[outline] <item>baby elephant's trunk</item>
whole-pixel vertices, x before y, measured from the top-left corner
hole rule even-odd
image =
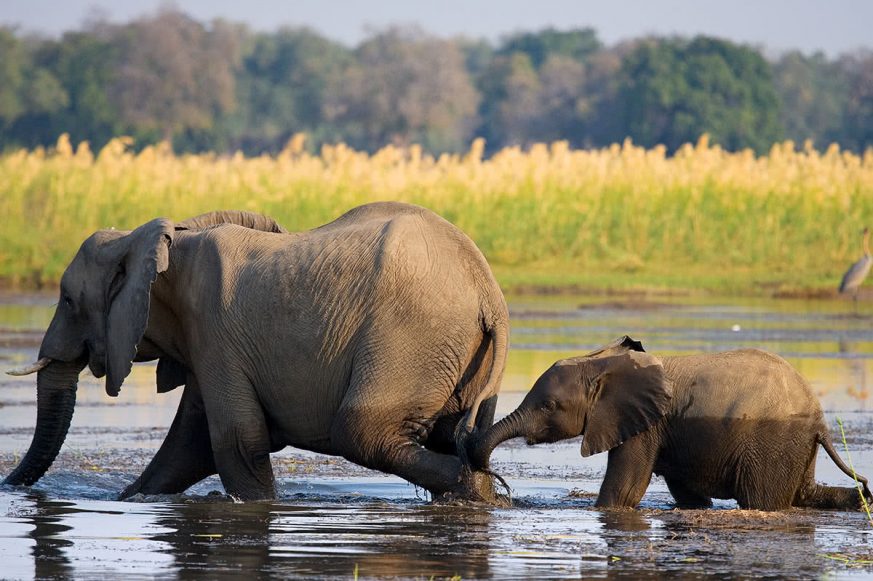
[[[475,434],[468,439],[467,446],[467,461],[474,470],[488,470],[490,462],[490,457],[496,447],[503,442],[513,438],[525,435],[525,413],[516,410],[492,426],[482,435]]]
[[[484,467],[474,465],[470,454],[473,450],[475,444],[478,440],[479,432],[474,428],[473,432],[466,431],[466,423],[462,420],[458,425],[455,432],[455,440],[456,448],[461,465],[460,484],[458,492],[461,498],[478,502],[484,502],[492,505],[505,507],[511,505],[509,498],[498,493],[495,488],[494,479],[498,480],[508,492],[509,488],[502,478]],[[456,498],[455,494],[450,494],[445,498],[452,499]]]

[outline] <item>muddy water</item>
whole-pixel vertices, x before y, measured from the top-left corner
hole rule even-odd
[[[575,578],[660,576],[669,573],[685,576],[873,577],[873,528],[862,513],[795,510],[779,513],[740,511],[732,501],[717,501],[713,511],[675,511],[664,483],[655,477],[638,511],[597,511],[592,506],[605,469],[606,454],[581,459],[578,440],[531,448],[513,440],[495,451],[494,466],[513,487],[514,508],[432,505],[421,491],[399,479],[372,472],[338,459],[288,449],[273,456],[281,496],[276,502],[235,504],[223,497],[220,482],[213,476],[181,496],[144,498],[136,502],[118,502],[113,499],[141,471],[159,445],[176,409],[178,393],[155,395],[152,366],[139,365],[117,400],[106,397],[96,379],[83,377],[70,435],[51,471],[33,488],[0,487],[0,578],[215,577],[243,572],[252,577],[352,578],[358,577],[443,578]],[[513,321],[511,355],[497,416],[512,410],[534,379],[558,357],[583,353],[626,333],[641,340],[654,354],[675,354],[749,346],[761,347],[785,356],[811,381],[836,431],[835,417],[843,419],[852,461],[859,472],[873,476],[873,415],[869,394],[873,380],[873,305],[863,305],[855,316],[850,303],[837,301],[774,301],[633,297],[510,297]],[[52,312],[53,296],[0,296],[0,367],[15,366],[33,357]],[[35,420],[35,382],[3,376],[0,380],[0,476],[8,473],[28,447]],[[821,452],[816,464],[819,482],[846,486],[850,483]]]

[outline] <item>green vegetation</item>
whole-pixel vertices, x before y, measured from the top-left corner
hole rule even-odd
[[[839,427],[841,438],[845,451],[847,460],[855,482],[855,486],[858,492],[861,502],[869,523],[873,526],[873,516],[871,516],[871,510],[866,497],[865,496],[863,488],[858,480],[858,475],[854,468],[849,449],[842,420],[841,418],[837,417],[836,420]]]
[[[760,49],[709,37],[648,37],[606,46],[593,29],[521,31],[494,43],[479,39],[439,38],[417,28],[390,28],[373,33],[351,48],[309,29],[285,28],[265,34],[228,21],[201,22],[179,10],[169,7],[122,24],[93,18],[83,28],[56,38],[37,38],[0,25],[0,148],[50,146],[64,132],[75,142],[86,140],[97,150],[117,135],[133,135],[137,148],[169,140],[177,152],[278,153],[295,133],[307,133],[311,153],[324,144],[344,143],[372,153],[386,145],[420,144],[428,153],[463,152],[477,135],[485,138],[489,154],[510,146],[565,140],[573,147],[605,147],[629,137],[648,148],[663,143],[669,153],[706,132],[714,143],[735,152],[749,147],[761,155],[781,140],[810,141],[822,152],[832,143],[859,153],[873,143],[873,53],[861,49],[837,58],[791,52],[766,60]]]
[[[306,229],[328,222],[353,206],[376,200],[403,200],[430,207],[466,231],[484,251],[505,288],[537,286],[613,289],[708,290],[764,294],[780,291],[832,291],[846,267],[858,258],[861,228],[873,222],[873,153],[861,157],[832,148],[823,155],[811,149],[796,151],[791,143],[775,146],[767,156],[756,157],[750,150],[731,154],[701,139],[696,146],[685,145],[669,158],[663,147],[645,149],[628,144],[593,151],[571,150],[565,142],[534,146],[528,151],[509,147],[484,160],[481,139],[465,155],[430,157],[417,148],[384,148],[372,156],[341,145],[324,147],[318,156],[307,153],[300,135],[278,156],[174,155],[167,144],[132,153],[124,140],[113,140],[95,156],[84,143],[75,150],[64,136],[51,152],[18,150],[0,156],[0,209],[5,225],[0,232],[0,278],[18,287],[54,284],[84,238],[98,228],[130,229],[160,214],[178,220],[215,209],[246,209],[271,215],[290,230]]]
[[[747,147],[763,152],[782,137],[778,116],[778,100],[767,61],[755,50],[715,39],[699,37],[690,42],[676,39],[643,42],[624,61],[619,94],[624,105],[625,126],[639,144],[650,147],[663,143],[671,151],[698,137],[701,128],[705,127],[712,140],[733,151]]]

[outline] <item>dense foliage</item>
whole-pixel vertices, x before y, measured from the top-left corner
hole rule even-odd
[[[85,143],[74,148],[65,136],[51,150],[18,150],[0,156],[0,211],[5,225],[0,231],[0,279],[26,285],[55,283],[83,239],[97,228],[132,228],[161,214],[177,221],[216,208],[248,209],[270,214],[291,231],[321,225],[360,203],[388,199],[408,201],[430,207],[465,230],[483,250],[503,283],[510,287],[520,283],[560,285],[709,288],[758,292],[763,284],[768,289],[835,289],[843,270],[860,256],[860,229],[873,221],[873,149],[861,156],[832,147],[822,154],[811,148],[798,152],[790,143],[775,145],[766,156],[756,156],[749,150],[733,154],[702,139],[695,146],[683,145],[670,157],[663,146],[647,149],[629,144],[594,150],[574,150],[565,142],[503,149],[484,159],[481,139],[465,154],[430,156],[417,147],[387,147],[371,155],[342,145],[324,146],[318,155],[305,152],[303,138],[298,136],[279,154],[258,157],[174,154],[166,144],[131,151],[128,140],[115,139],[96,155]]]
[[[352,49],[309,30],[285,28],[273,33],[256,33],[239,24],[219,21],[204,24],[172,8],[121,25],[95,20],[56,39],[36,38],[0,27],[0,149],[51,145],[64,132],[99,149],[116,135],[133,135],[137,148],[170,139],[176,151],[279,152],[293,134],[304,132],[313,151],[325,143],[346,143],[370,153],[384,146],[418,143],[431,153],[465,151],[474,137],[485,137],[488,154],[508,146],[565,140],[574,147],[603,147],[629,138],[645,146],[666,145],[669,152],[707,132],[712,141],[734,152],[748,147],[761,154],[781,139],[810,140],[822,151],[832,142],[859,152],[873,144],[873,54],[861,51],[831,61],[820,54],[787,53],[768,63],[756,49],[713,38],[646,38],[606,48],[591,29],[560,31],[552,29],[514,34],[495,45],[481,40],[437,38],[417,29],[390,29],[374,33]]]

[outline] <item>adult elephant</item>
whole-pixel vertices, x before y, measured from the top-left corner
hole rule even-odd
[[[42,342],[38,362],[21,372],[37,372],[38,418],[31,449],[4,483],[31,485],[50,467],[68,432],[79,373],[87,364],[96,377],[106,376],[106,393],[116,396],[134,361],[157,360],[157,390],[163,393],[185,384],[177,413],[165,441],[143,474],[120,495],[124,498],[140,493],[177,493],[217,471],[228,494],[241,499],[274,498],[275,486],[269,454],[288,445],[342,457],[367,467],[398,475],[430,492],[491,499],[491,479],[483,474],[470,475],[458,457],[455,439],[491,424],[507,352],[508,316],[506,302],[481,252],[463,232],[429,210],[408,204],[384,202],[357,207],[325,226],[289,235],[270,219],[249,213],[213,213],[175,225],[167,219],[155,219],[132,231],[100,230],[86,240],[62,277],[58,308]]]
[[[711,507],[711,498],[736,499],[741,508],[776,510],[796,506],[849,509],[860,508],[861,498],[856,488],[823,486],[814,481],[815,458],[819,444],[844,473],[854,476],[835,451],[818,401],[807,382],[786,361],[775,355],[754,349],[674,357],[658,358],[644,352],[640,342],[625,337],[588,355],[558,361],[539,378],[518,408],[484,433],[469,440],[471,464],[485,470],[493,449],[502,442],[521,435],[531,444],[557,441],[582,435],[581,454],[585,456],[609,450],[606,472],[596,505],[633,507],[642,499],[653,473],[663,476],[679,507]],[[873,501],[865,478],[857,475],[866,497]]]

